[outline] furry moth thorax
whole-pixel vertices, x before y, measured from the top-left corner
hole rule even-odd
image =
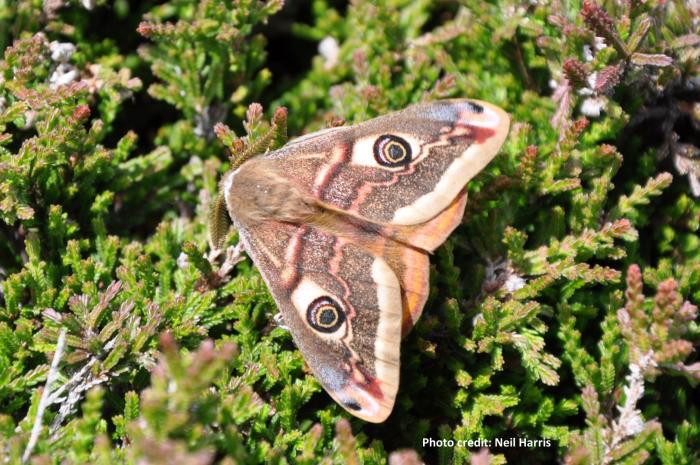
[[[295,223],[304,223],[312,216],[321,212],[314,199],[302,193],[289,178],[278,172],[278,167],[272,166],[263,158],[255,158],[246,162],[240,167],[226,176],[223,183],[226,202],[229,212],[233,211],[237,212],[234,219],[246,223],[273,220]]]
[[[508,134],[509,116],[499,108],[482,101],[448,100],[421,104],[353,126],[328,129],[299,138],[276,151],[250,159],[224,177],[221,184],[225,206],[246,249],[263,276],[299,348],[313,373],[329,394],[350,413],[371,422],[382,422],[391,413],[399,383],[400,340],[418,320],[428,295],[428,254],[441,244],[462,220],[467,198],[466,183],[494,157]]]

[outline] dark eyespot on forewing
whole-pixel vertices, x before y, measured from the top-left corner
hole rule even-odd
[[[410,144],[404,139],[394,135],[386,134],[378,137],[373,147],[374,158],[380,166],[393,168],[406,166],[411,163],[413,156]]]

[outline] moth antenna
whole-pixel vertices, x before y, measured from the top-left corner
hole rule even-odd
[[[226,206],[225,197],[223,192],[219,192],[211,204],[209,212],[209,244],[211,249],[218,250],[222,247],[228,232],[230,224],[229,218]]]
[[[284,145],[287,141],[287,108],[281,107],[275,111],[270,128],[265,134],[257,139],[242,151],[237,151],[231,155],[230,160],[232,169],[234,170],[241,166],[245,161],[255,156],[263,153],[272,148]]]
[[[257,155],[266,152],[270,145],[273,139],[272,131],[266,132],[266,134],[259,138],[253,143],[249,145],[241,152],[233,153],[230,158],[231,165],[231,169],[234,170],[241,166],[244,162]]]

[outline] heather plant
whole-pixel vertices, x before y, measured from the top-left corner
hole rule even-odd
[[[417,1],[289,2],[256,0],[76,1],[0,1],[0,352],[0,457],[4,463],[63,464],[363,464],[638,463],[691,464],[700,461],[700,432],[697,303],[700,298],[700,145],[700,35],[700,6],[683,0],[538,2]],[[416,102],[453,97],[483,98],[511,113],[511,132],[499,156],[470,183],[465,221],[431,259],[431,293],[422,318],[402,344],[400,389],[394,411],[386,422],[375,426],[349,416],[322,391],[284,328],[275,322],[276,307],[261,277],[238,242],[236,231],[216,213],[223,207],[217,183],[233,163],[281,146],[289,139],[323,127],[360,122]],[[516,439],[516,447],[497,446],[495,439]],[[455,444],[482,440],[472,448]]]

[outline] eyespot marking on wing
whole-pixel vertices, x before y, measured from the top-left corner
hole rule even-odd
[[[346,318],[345,312],[341,306],[336,300],[329,296],[321,296],[310,303],[307,309],[307,321],[312,328],[319,332],[326,333],[333,333],[340,329]]]
[[[347,312],[339,298],[333,295],[308,278],[302,278],[290,296],[293,305],[301,318],[315,333],[319,337],[326,340],[338,342],[347,333]]]
[[[412,150],[409,143],[404,139],[400,137],[392,135],[383,135],[377,138],[373,146],[373,154],[376,161],[379,165],[392,168],[402,167],[411,163],[413,157]]]
[[[353,143],[351,161],[354,165],[365,166],[393,171],[399,169],[403,169],[413,163],[421,157],[421,141],[413,135],[404,133],[394,132],[378,135],[371,135],[359,138]]]

